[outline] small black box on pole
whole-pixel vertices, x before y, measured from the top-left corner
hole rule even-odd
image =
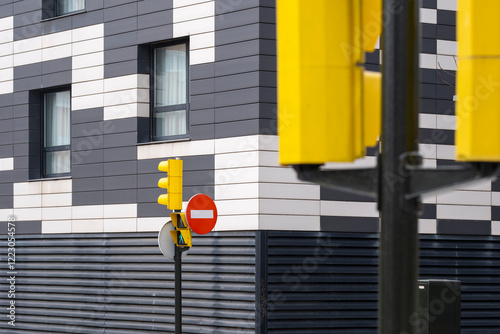
[[[412,322],[418,327],[417,333],[426,334],[460,334],[461,308],[461,285],[460,281],[454,280],[418,280],[419,292],[419,305],[418,316],[415,316]]]

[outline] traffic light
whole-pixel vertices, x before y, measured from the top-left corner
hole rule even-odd
[[[500,21],[497,17],[500,10],[500,1],[496,0],[458,0],[457,25],[458,57],[456,111],[456,159],[463,161],[500,161]]]
[[[365,101],[369,97],[380,93],[380,75],[369,75],[367,81],[363,66],[366,51],[373,51],[382,27],[382,0],[317,0],[313,1],[293,0],[277,0],[278,69],[278,132],[280,139],[280,163],[285,165],[294,164],[322,164],[326,162],[350,162],[365,155],[365,147],[368,141],[370,146],[375,144],[371,138],[380,133],[380,97],[375,96],[375,101]]]
[[[167,177],[159,179],[158,186],[161,188],[167,189],[167,194],[163,194],[158,197],[158,203],[167,206],[171,210],[182,210],[182,189],[183,161],[178,159],[170,159],[167,161],[161,161],[158,167],[159,171],[167,172]]]
[[[185,213],[171,213],[170,216],[173,224],[176,230],[170,231],[172,238],[175,244],[179,247],[192,247],[192,242],[191,231],[186,221]]]

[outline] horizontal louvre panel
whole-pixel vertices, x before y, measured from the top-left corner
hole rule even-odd
[[[16,333],[146,333],[151,332],[174,333],[174,264],[160,253],[156,233],[115,234],[39,235],[16,235]],[[203,236],[195,236],[189,254],[183,258],[183,333],[254,333],[255,323],[255,234],[222,232]],[[0,285],[2,291],[9,291],[7,279],[2,275]],[[8,332],[13,329],[3,320],[0,324],[0,332]],[[0,242],[3,254],[7,249],[6,238]],[[2,305],[8,305],[6,293],[2,298]]]
[[[375,333],[377,324],[377,291],[378,241],[376,235],[369,237],[359,234],[294,233],[290,235],[278,232],[269,232],[268,245],[269,250],[268,265],[268,333],[284,334],[301,333]]]

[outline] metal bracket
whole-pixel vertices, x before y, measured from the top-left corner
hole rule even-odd
[[[425,169],[421,167],[421,158],[416,151],[401,157],[401,160],[407,172],[405,178],[408,186],[405,198],[410,199],[415,198],[427,193],[470,182],[484,178],[495,178],[500,165],[499,163],[488,163],[484,162],[468,163],[461,165],[442,167],[435,169]],[[326,187],[375,198],[379,199],[379,186],[383,181],[381,178],[380,156],[379,155],[377,168],[354,169],[320,170],[321,165],[293,165],[299,179],[304,181],[316,183]]]
[[[354,169],[324,170],[320,170],[320,165],[294,165],[293,167],[297,173],[299,179],[304,181],[313,182],[321,185],[327,187],[376,198],[378,197],[378,168]]]
[[[408,165],[406,167],[410,173],[407,194],[404,196],[408,199],[418,197],[425,193],[436,191],[449,187],[466,183],[485,178],[495,178],[500,164],[496,163],[476,162],[461,165],[437,168],[438,169],[425,169]]]

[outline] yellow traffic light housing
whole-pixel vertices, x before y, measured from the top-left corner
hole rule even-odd
[[[167,206],[171,210],[182,210],[182,189],[183,167],[183,161],[178,159],[170,159],[167,161],[161,161],[158,167],[159,171],[167,172],[167,178],[161,178],[158,183],[158,187],[165,189],[167,189],[167,194],[163,194],[158,197],[158,203]]]
[[[172,222],[175,228],[187,228],[189,227],[187,223],[185,213],[181,212],[176,212],[178,213],[171,213],[170,216]]]
[[[500,161],[500,115],[498,111],[500,107],[500,92],[499,88],[500,76],[500,22],[497,18],[497,14],[500,10],[500,0],[459,0],[458,4],[457,23],[458,57],[456,112],[457,125],[456,132],[456,159],[463,161],[480,161],[491,162]]]
[[[178,229],[170,231],[173,240],[175,244],[179,247],[192,247],[192,239],[191,230],[188,228],[184,229]]]
[[[365,84],[363,67],[365,51],[373,51],[381,28],[381,0],[317,0],[313,1],[293,0],[277,0],[278,57],[278,114],[280,145],[280,163],[285,165],[292,164],[322,164],[326,162],[350,162],[365,155],[366,127],[374,127],[370,132],[380,133],[380,127],[365,118],[367,113],[375,115],[368,118],[380,117],[380,105],[371,110],[375,103],[371,100],[368,104],[370,109],[364,110],[364,100],[366,85],[376,81],[371,80]]]

